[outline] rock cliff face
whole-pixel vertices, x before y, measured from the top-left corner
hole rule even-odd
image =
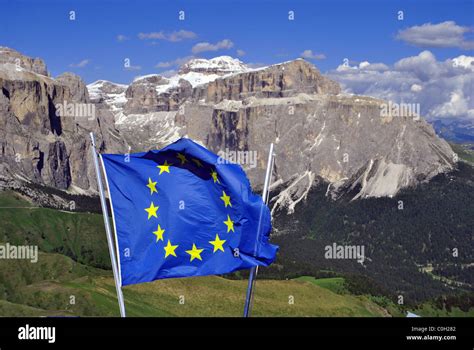
[[[90,157],[90,144],[88,138],[88,131],[94,131],[102,150],[113,151],[124,150],[124,144],[114,126],[114,115],[107,109],[98,109],[90,103],[87,89],[79,77],[71,73],[66,73],[54,79],[48,76],[45,65],[41,60],[28,58],[11,49],[0,51],[0,96],[0,177],[33,182],[61,189],[75,190],[79,192],[96,189],[95,177]]]
[[[45,76],[49,76],[46,65],[42,59],[38,58],[32,58],[25,56],[13,49],[5,47],[0,47],[0,65],[12,65],[16,66],[17,70],[24,70],[29,71]]]
[[[187,80],[179,79],[178,83],[166,89],[169,84],[169,80],[165,78],[156,75],[137,80],[130,85],[125,92],[125,97],[127,98],[127,102],[124,107],[125,114],[142,114],[160,111],[172,111],[177,110],[179,105],[183,103],[191,94],[192,90],[192,85]]]
[[[273,186],[279,193],[273,200],[273,209],[284,208],[291,213],[297,204],[305,199],[311,187],[323,181],[329,184],[327,194],[334,198],[348,191],[354,194],[354,199],[375,196],[393,196],[402,188],[415,185],[453,167],[453,152],[445,141],[436,136],[431,126],[418,116],[401,113],[396,116],[382,116],[381,106],[387,102],[367,97],[342,94],[338,84],[323,76],[314,66],[303,60],[297,60],[258,69],[251,69],[241,65],[216,64],[217,59],[191,61],[180,70],[180,79],[184,79],[183,74],[206,74],[207,80],[201,84],[191,80],[192,90],[188,88],[181,94],[171,82],[178,78],[146,77],[137,81],[146,86],[152,97],[142,90],[127,95],[127,106],[147,106],[144,114],[137,107],[130,110],[126,108],[116,113],[117,126],[127,134],[135,136],[127,139],[135,149],[159,148],[181,136],[187,136],[199,141],[215,152],[250,152],[256,155],[256,164],[242,163],[255,187],[262,186],[269,143],[274,142],[276,155]],[[168,102],[160,102],[171,99],[173,90],[179,96]],[[127,91],[135,89],[136,81]],[[229,66],[238,67],[234,73]],[[220,71],[215,67],[221,67],[225,72]]]
[[[384,118],[380,117],[380,105],[383,101],[365,97],[323,94],[300,95],[283,98],[249,98],[239,103],[226,101],[216,105],[206,103],[188,106],[184,133],[203,141],[206,146],[215,151],[226,149],[258,152],[257,168],[247,168],[247,172],[254,183],[263,183],[265,162],[269,144],[274,141],[276,154],[273,187],[280,185],[282,190],[274,200],[274,209],[284,207],[291,212],[299,202],[305,199],[311,187],[321,179],[330,184],[327,193],[335,197],[344,190],[355,190],[355,198],[371,196],[393,196],[401,189],[429,179],[439,173],[451,169],[453,162],[453,153],[448,144],[436,136],[431,126],[423,120],[407,116]],[[205,123],[211,115],[211,123]]]
[[[205,85],[195,88],[193,92],[193,99],[198,100],[205,99],[206,102],[218,103],[224,100],[242,100],[249,97],[264,98],[276,98],[293,96],[300,93],[313,93],[320,94],[325,93],[332,94],[336,94],[340,92],[340,88],[338,84],[324,77],[310,64],[303,60],[297,60],[286,63],[276,65],[239,74],[235,74],[221,79],[217,79]]]

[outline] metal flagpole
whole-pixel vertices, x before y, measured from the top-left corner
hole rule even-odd
[[[248,284],[245,304],[244,311],[244,317],[249,317],[250,315],[253,303],[253,294],[255,287],[255,283],[258,272],[258,266],[251,268],[249,278]],[[266,173],[264,182],[264,186],[262,194],[262,198],[265,204],[268,205],[269,195],[268,191],[271,178],[272,174],[274,157],[273,150],[273,143],[271,143],[268,157]],[[260,221],[259,223],[258,232],[257,234],[260,234]]]
[[[102,209],[104,222],[108,244],[109,251],[111,259],[112,270],[113,272],[118,299],[121,317],[125,317],[126,315],[124,301],[121,287],[121,283],[119,279],[117,263],[110,227],[107,207],[104,192],[96,149],[94,134],[91,131],[90,135],[92,146],[91,150],[94,162],[96,172],[98,188],[99,189],[101,205]]]

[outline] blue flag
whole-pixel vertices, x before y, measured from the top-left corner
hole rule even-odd
[[[270,212],[260,196],[253,194],[249,181],[239,165],[229,163],[191,140],[183,138],[161,150],[127,155],[105,154],[101,156],[106,173],[115,228],[121,283],[127,285],[167,278],[223,274],[259,265],[267,266],[274,261],[278,247],[268,243],[271,226]]]

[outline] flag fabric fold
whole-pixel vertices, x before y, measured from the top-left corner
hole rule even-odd
[[[183,138],[160,150],[127,155],[101,154],[106,175],[115,226],[121,283],[125,285],[152,281],[156,279],[223,274],[259,265],[267,266],[274,261],[278,247],[269,243],[269,236],[271,229],[271,214],[261,197],[253,193],[245,173],[239,165],[230,163],[189,139]]]

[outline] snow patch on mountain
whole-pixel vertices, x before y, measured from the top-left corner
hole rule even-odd
[[[109,107],[111,111],[114,115],[118,114],[122,111],[123,107],[127,101],[127,99],[125,96],[125,92],[128,86],[124,84],[119,84],[104,80],[99,80],[88,85],[87,87],[90,99],[94,102],[103,102]]]
[[[156,85],[156,92],[160,94],[168,92],[172,88],[178,87],[180,78],[187,81],[194,87],[211,82],[219,78],[241,73],[252,70],[242,62],[229,56],[220,56],[210,59],[192,59],[181,67],[178,74],[168,78],[163,77],[158,74],[152,74],[136,77],[133,82],[138,82],[152,78],[160,78],[160,84]]]
[[[211,73],[221,75],[246,72],[250,68],[241,61],[237,59],[227,56],[220,56],[210,59],[193,59],[183,65],[180,69],[180,73],[184,74],[188,72],[197,72],[210,74]]]

